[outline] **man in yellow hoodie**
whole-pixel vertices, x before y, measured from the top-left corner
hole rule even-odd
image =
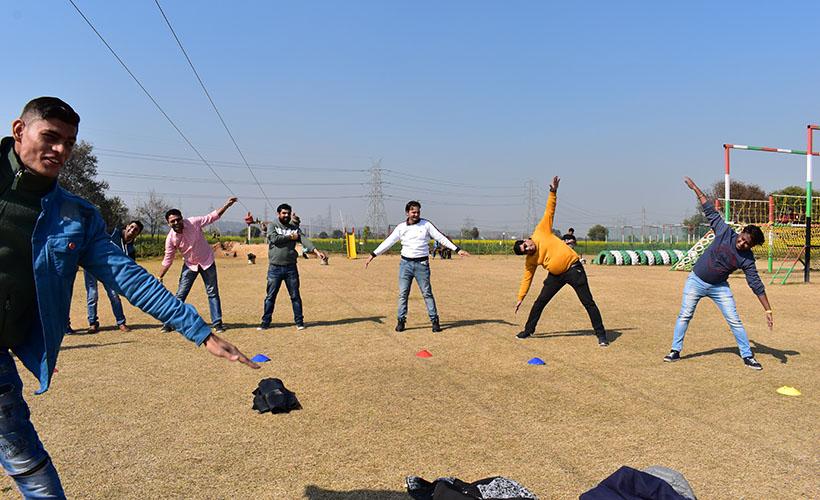
[[[516,335],[520,340],[532,336],[543,310],[551,299],[565,284],[569,284],[575,291],[588,313],[600,346],[604,347],[608,346],[605,330],[599,310],[592,296],[585,271],[577,253],[553,233],[553,221],[556,203],[556,194],[560,179],[557,175],[553,179],[544,215],[529,239],[515,241],[513,250],[516,255],[526,255],[525,269],[518,295],[518,299],[515,309],[516,314],[529,290],[536,270],[539,265],[543,266],[549,273],[540,294],[533,304],[524,330]]]

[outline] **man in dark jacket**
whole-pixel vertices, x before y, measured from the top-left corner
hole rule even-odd
[[[316,253],[318,257],[324,261],[327,259],[326,255],[315,248],[310,240],[302,237],[298,226],[291,218],[292,208],[289,204],[283,203],[277,207],[277,220],[273,221],[269,226],[263,223],[262,228],[269,246],[269,264],[266,288],[266,296],[259,330],[269,329],[277,295],[283,281],[288,291],[292,305],[294,320],[297,330],[305,329],[301,296],[299,291],[300,283],[297,264],[299,253],[294,249],[298,241],[308,253]]]
[[[772,310],[765,292],[765,288],[757,272],[755,261],[751,248],[764,243],[764,236],[760,228],[754,225],[748,225],[738,234],[722,219],[713,204],[690,178],[684,177],[686,185],[694,191],[715,234],[715,239],[698,260],[688,278],[684,289],[681,309],[675,326],[671,351],[664,358],[665,363],[679,361],[685,335],[698,302],[703,296],[712,299],[722,312],[734,336],[745,366],[757,370],[762,370],[762,365],[754,358],[746,332],[737,312],[735,301],[727,280],[729,275],[739,269],[743,270],[748,284],[758,298],[764,309],[769,329],[773,327]]]
[[[30,420],[30,411],[22,395],[23,387],[12,353],[40,380],[39,394],[48,389],[67,324],[74,280],[79,264],[138,308],[162,321],[172,321],[183,335],[216,356],[259,368],[230,343],[213,334],[194,308],[176,299],[152,276],[112,244],[99,211],[85,200],[63,190],[57,183],[59,172],[70,156],[77,137],[79,115],[65,102],[52,96],[31,100],[12,124],[12,136],[0,140],[0,306],[0,406],[3,410],[0,420],[0,462],[26,498],[65,498],[59,477]]]

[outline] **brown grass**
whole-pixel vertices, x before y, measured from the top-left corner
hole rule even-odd
[[[659,463],[684,472],[700,498],[819,498],[818,473],[818,284],[767,287],[776,315],[775,331],[767,331],[761,307],[740,276],[730,279],[763,372],[744,368],[728,328],[714,305],[704,301],[691,325],[682,361],[672,365],[660,362],[668,349],[686,275],[659,268],[587,267],[591,286],[614,342],[607,350],[597,346],[584,310],[570,288],[563,289],[546,310],[535,338],[521,341],[514,339],[539,288],[537,282],[518,317],[512,312],[523,261],[512,257],[476,257],[432,262],[433,282],[445,332],[432,335],[417,288],[412,291],[407,333],[394,333],[398,257],[380,256],[365,272],[363,260],[348,261],[337,255],[326,268],[313,259],[299,262],[308,330],[296,332],[286,293],[281,291],[271,331],[257,332],[265,285],[265,250],[258,248],[259,264],[248,266],[242,257],[219,259],[220,286],[229,338],[248,354],[264,353],[273,359],[258,372],[213,358],[175,334],[160,334],[158,322],[126,304],[126,314],[135,331],[124,335],[110,328],[113,321],[106,297],[100,300],[103,333],[66,338],[52,389],[42,397],[27,396],[35,423],[71,498],[226,498],[403,499],[403,477],[412,473],[430,479],[451,474],[468,481],[499,474],[518,480],[543,498],[575,498],[625,463],[638,469]],[[282,415],[257,414],[251,410],[251,392],[263,377],[279,377],[297,394],[305,409]],[[85,324],[85,295],[81,279],[76,282],[73,324]],[[207,314],[207,301],[200,281],[192,291],[190,302]],[[804,395],[793,399],[774,392],[781,385],[795,385]],[[23,376],[29,394],[37,387],[27,371]],[[528,366],[528,358],[544,358],[547,366]],[[413,355],[424,347],[434,354],[429,360]],[[0,489],[11,495],[9,479],[2,479]],[[156,273],[159,261],[149,261],[146,268]]]

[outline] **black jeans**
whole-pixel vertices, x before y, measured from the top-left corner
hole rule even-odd
[[[539,295],[533,304],[524,330],[531,334],[535,331],[536,326],[545,307],[553,297],[565,284],[569,284],[575,291],[579,299],[587,311],[596,334],[601,335],[605,334],[605,330],[599,310],[592,296],[584,268],[579,262],[571,266],[567,271],[559,275],[549,274],[545,280],[544,285]]]

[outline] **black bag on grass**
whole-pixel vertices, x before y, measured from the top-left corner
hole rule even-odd
[[[504,499],[515,500],[537,499],[537,497],[524,487],[515,481],[500,476],[487,478],[470,483],[451,477],[440,478],[432,482],[427,481],[420,477],[414,476],[407,476],[406,483],[408,494],[415,500],[500,500]]]
[[[296,409],[301,409],[301,406],[295,394],[286,388],[281,380],[277,378],[267,378],[260,381],[258,387],[253,391],[254,399],[252,408],[260,413],[270,412],[273,413],[286,413]]]

